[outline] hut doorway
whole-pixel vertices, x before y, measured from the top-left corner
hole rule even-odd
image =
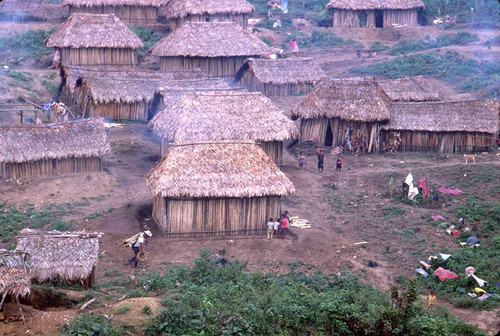
[[[333,134],[332,129],[329,121],[328,123],[325,138],[325,146],[332,146],[333,144]]]
[[[375,10],[374,17],[375,15],[375,27],[378,28],[383,28],[383,11],[381,10]]]

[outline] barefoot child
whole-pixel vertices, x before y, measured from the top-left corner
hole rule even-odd
[[[430,295],[428,297],[428,307],[429,309],[433,309],[434,307],[434,303],[435,305],[436,299],[435,292],[433,291],[431,291]]]
[[[298,156],[299,170],[301,170],[305,168],[305,156],[303,152],[301,151]]]

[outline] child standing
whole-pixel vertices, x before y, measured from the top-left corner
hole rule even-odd
[[[316,149],[316,151],[318,159],[318,166],[317,164],[318,170],[319,172],[323,172],[324,160],[324,154],[323,150],[319,149]]]
[[[273,234],[274,228],[275,222],[274,224],[273,218],[269,218],[269,222],[267,224],[267,238],[268,240],[273,238]]]
[[[279,238],[278,234],[279,232],[280,223],[278,217],[274,223],[274,235]]]
[[[280,227],[280,237],[281,239],[285,239],[288,231],[288,220],[286,216],[284,215],[281,216]]]
[[[428,297],[428,307],[429,309],[433,309],[436,301],[437,300],[435,294],[434,290],[433,292],[432,290],[430,294]]]
[[[342,168],[343,161],[341,157],[339,156],[338,155],[336,162],[336,170],[340,172]]]
[[[303,152],[301,151],[298,156],[299,170],[301,170],[305,168],[305,156]]]

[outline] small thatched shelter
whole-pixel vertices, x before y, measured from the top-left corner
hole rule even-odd
[[[60,49],[61,65],[122,65],[133,66],[137,64],[137,57],[136,50],[144,47],[143,44],[137,35],[133,32],[115,16],[112,14],[90,14],[76,13],[71,15],[58,29],[45,40],[45,46]]]
[[[432,83],[430,79],[424,76],[417,76],[415,77],[408,77],[396,79],[387,79],[378,81],[379,86],[391,101],[423,102],[426,101],[436,101],[441,100],[439,89]]]
[[[159,112],[149,123],[154,133],[162,137],[162,147],[161,154],[164,155],[167,151],[169,143],[190,143],[225,140],[252,140],[260,144],[266,153],[276,164],[281,165],[282,161],[283,145],[284,140],[297,138],[299,134],[297,129],[293,122],[285,116],[281,110],[272,103],[270,99],[259,93],[252,93],[245,91],[235,91],[213,92],[198,92],[186,93],[171,106]]]
[[[295,95],[308,93],[313,89],[314,85],[323,78],[327,77],[326,73],[311,59],[303,58],[275,59],[259,59],[251,58],[245,61],[245,62],[236,75],[235,81],[240,83],[250,91],[259,91],[269,97]]]
[[[250,3],[245,0],[170,0],[167,4],[160,9],[160,16],[165,19],[172,30],[180,26],[185,22],[236,22],[246,30],[249,16],[256,10]]]
[[[270,217],[275,218],[280,214],[280,198],[295,191],[293,184],[278,168],[260,147],[251,142],[207,143],[174,145],[152,169],[146,176],[147,185],[154,196],[153,207],[153,217],[167,237],[197,237],[227,235],[241,235],[264,234],[265,224]]]
[[[301,141],[312,139],[319,146],[329,146],[344,145],[347,150],[353,150],[356,144],[364,151],[375,152],[379,151],[377,139],[381,123],[387,121],[390,115],[385,96],[376,82],[369,80],[354,80],[344,79],[342,80],[325,80],[320,82],[311,93],[299,102],[292,111],[293,118],[301,118]]]
[[[160,7],[168,3],[168,0],[83,0],[62,0],[62,5],[69,7],[69,14],[77,13],[100,14],[113,14],[126,24],[135,25],[154,25],[158,24],[159,11]]]
[[[103,233],[67,232],[52,231],[48,232],[38,232],[33,230],[25,229],[20,234],[17,248],[29,253],[31,257],[31,266],[29,269],[29,274],[32,281],[38,283],[42,283],[57,280],[61,280],[71,284],[74,283],[79,283],[85,286],[86,290],[94,285],[95,271],[98,259],[99,241]]]
[[[333,13],[333,27],[357,27],[378,28],[391,27],[392,25],[413,26],[418,26],[418,9],[424,7],[422,0],[330,0],[326,7]]]
[[[102,119],[86,119],[57,124],[38,126],[17,125],[13,126],[0,126],[0,177],[6,179],[12,179],[27,178],[31,176],[87,172],[103,170],[101,158],[109,151],[109,144]]]
[[[160,57],[160,71],[166,71],[197,68],[208,71],[210,77],[233,77],[247,58],[271,53],[272,49],[256,37],[235,23],[223,22],[204,23],[194,22],[187,22],[158,42],[150,51],[154,55]]]
[[[206,79],[206,72],[192,70],[192,71],[159,72],[142,69],[109,67],[105,69],[98,67],[66,67],[61,70],[61,90],[63,98],[67,104],[77,106],[76,111],[83,116],[98,117],[114,120],[132,120],[147,121],[151,119],[156,112],[158,104],[156,97],[158,91],[167,88],[228,88],[228,84],[220,80]]]
[[[382,147],[387,138],[391,138],[393,132],[398,132],[401,140],[399,151],[433,151],[449,153],[460,152],[487,151],[494,148],[497,133],[498,135],[500,105],[496,102],[481,100],[466,100],[464,101],[427,102],[397,102],[390,105],[391,114],[390,123],[384,125],[380,140]]]
[[[19,296],[23,297],[30,293],[31,283],[28,270],[30,265],[29,255],[23,251],[12,251],[0,250],[0,302],[0,309],[2,306],[3,300],[7,294],[17,299]]]

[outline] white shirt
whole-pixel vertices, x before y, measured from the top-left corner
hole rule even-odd
[[[274,223],[274,230],[278,230],[280,225],[281,224],[277,221],[275,222]]]
[[[134,247],[141,247],[139,246],[145,242],[145,240],[144,235],[142,234],[140,234],[135,244],[134,243]]]
[[[267,223],[267,225],[268,229],[272,230],[274,229],[274,225],[275,223],[270,221],[270,222]]]

